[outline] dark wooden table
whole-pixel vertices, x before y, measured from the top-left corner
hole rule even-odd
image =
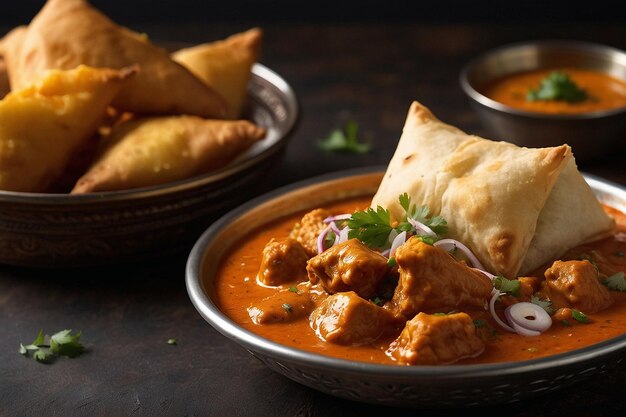
[[[146,264],[73,270],[38,270],[0,265],[0,416],[116,416],[120,415],[167,416],[207,415],[214,416],[324,416],[419,415],[419,411],[389,409],[337,399],[299,385],[265,368],[243,349],[216,332],[199,316],[187,297],[184,282],[185,253],[166,259],[158,259]],[[294,181],[347,168],[387,164],[394,150],[411,100],[419,100],[443,120],[469,132],[485,135],[459,87],[458,75],[464,63],[477,54],[500,44],[528,39],[565,38],[595,41],[626,49],[626,25],[560,24],[477,25],[408,23],[288,24],[260,24],[265,34],[262,62],[286,78],[298,95],[301,114],[281,164],[258,184],[257,194]],[[622,415],[626,405],[624,366],[567,389],[529,400],[522,404],[493,407],[475,411],[512,416],[575,416]],[[78,329],[89,352],[75,359],[62,358],[47,366],[18,354],[19,342],[30,343],[40,328],[49,333],[66,328]],[[150,34],[153,39],[194,42],[218,39],[252,26],[243,24],[144,25],[133,27]],[[350,119],[358,122],[360,139],[373,143],[373,151],[364,155],[323,153],[315,143]],[[579,166],[582,170],[626,186],[626,151],[611,151],[606,160]],[[460,410],[434,410],[424,414],[446,416],[458,415]],[[178,345],[168,345],[168,338],[176,338]]]

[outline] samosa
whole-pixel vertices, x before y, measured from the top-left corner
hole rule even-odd
[[[3,44],[20,41],[19,47],[3,46],[4,57],[8,64],[11,87],[19,89],[30,83],[45,70],[51,68],[70,69],[82,64],[90,66],[119,69],[134,65],[140,66],[140,72],[128,82],[114,102],[114,106],[120,110],[140,114],[189,114],[207,117],[225,117],[227,104],[221,96],[181,65],[172,60],[166,50],[151,43],[145,36],[118,25],[84,0],[49,0],[28,25],[22,36],[6,40]]]
[[[199,78],[219,93],[226,100],[228,107],[226,118],[233,119],[241,117],[253,64],[260,58],[263,32],[260,28],[255,27],[245,31],[234,34],[225,39],[201,44],[181,49],[171,54],[172,58],[187,68]]]
[[[583,242],[596,239],[613,232],[615,220],[607,215],[577,168],[571,148],[566,143],[560,146],[543,148],[523,148],[507,142],[494,141],[468,134],[439,120],[424,106],[416,101],[411,104],[399,142],[381,183],[372,201],[372,207],[381,206],[387,208],[394,219],[401,219],[405,211],[399,202],[399,196],[406,192],[417,206],[427,205],[433,215],[440,215],[448,221],[449,237],[460,241],[469,247],[490,272],[511,278],[531,272],[549,260],[562,255],[566,250]]]
[[[0,101],[0,189],[5,190],[27,192],[43,192],[48,190],[49,185],[62,175],[71,158],[85,146],[96,131],[104,118],[107,108],[122,88],[126,79],[132,77],[133,69],[120,70],[93,68],[82,65],[72,70],[50,70],[45,72],[42,78],[31,86],[10,93]]]
[[[77,182],[71,193],[77,194],[101,191],[123,190],[162,184],[195,176],[223,167],[265,136],[266,129],[246,120],[226,120],[204,119],[196,116],[182,115],[131,119],[113,127],[93,165]]]

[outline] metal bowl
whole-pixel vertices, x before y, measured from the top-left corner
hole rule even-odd
[[[224,168],[204,175],[159,186],[140,188],[126,191],[104,192],[82,195],[31,193],[0,191],[0,263],[23,266],[42,267],[75,267],[140,261],[175,252],[188,252],[200,233],[217,217],[243,201],[266,171],[273,167],[280,157],[298,117],[298,104],[293,90],[282,77],[260,63],[253,66],[244,116],[267,129],[266,137]]]
[[[481,87],[490,81],[512,73],[544,68],[571,67],[601,71],[626,82],[626,52],[608,46],[580,41],[554,40],[516,43],[499,47],[483,54],[466,65],[461,71],[459,83],[492,139],[508,141],[521,146],[532,147],[556,146],[566,143],[571,146],[578,161],[591,161],[616,152],[617,148],[623,146],[623,139],[626,135],[626,107],[617,109],[570,115],[549,114],[519,110],[490,99],[481,92]]]
[[[563,388],[614,367],[622,361],[626,352],[626,335],[578,350],[534,360],[480,365],[418,366],[414,367],[372,364],[333,358],[285,346],[251,333],[240,326],[220,310],[215,301],[213,282],[219,264],[236,242],[254,230],[283,216],[318,207],[322,204],[353,196],[373,195],[384,174],[384,168],[369,168],[336,173],[296,183],[256,198],[225,215],[204,232],[191,251],[186,268],[186,285],[191,301],[202,317],[219,332],[243,347],[273,370],[297,382],[331,395],[360,402],[416,408],[438,408],[488,405],[519,402],[526,398]],[[626,210],[626,188],[586,175],[586,179],[600,200],[621,210]]]

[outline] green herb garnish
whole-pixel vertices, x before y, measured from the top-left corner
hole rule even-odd
[[[571,79],[568,73],[558,71],[554,71],[541,81],[539,88],[527,92],[526,101],[563,101],[571,103],[581,102],[587,99],[588,95],[585,90],[577,86]]]
[[[356,122],[350,120],[346,125],[344,130],[338,129],[332,130],[327,138],[318,142],[318,146],[324,150],[338,152],[346,152],[362,154],[370,151],[372,145],[365,143],[358,143],[357,136],[358,126]]]
[[[589,323],[590,321],[587,315],[575,309],[572,309],[572,318],[581,323]]]
[[[294,293],[299,294],[299,291],[297,287],[295,286],[291,286],[290,288],[289,286],[289,291]]]
[[[375,299],[370,300],[372,303],[378,306],[382,306],[383,304],[383,300],[381,298],[377,297],[373,298]]]
[[[537,305],[543,309],[551,316],[554,312],[554,308],[551,307],[552,302],[551,301],[546,299],[546,300],[538,298],[537,296],[533,295],[531,298],[530,302],[536,305]]]
[[[420,230],[419,231],[410,223],[409,218],[423,224],[432,230],[437,235],[447,233],[447,223],[441,216],[428,217],[429,211],[426,206],[417,207],[415,204],[411,205],[411,200],[408,194],[405,193],[399,196],[399,201],[401,206],[405,212],[402,218],[397,223],[392,226],[390,212],[386,209],[380,206],[375,209],[371,207],[364,211],[358,211],[352,214],[346,225],[350,228],[348,238],[356,238],[371,248],[378,249],[382,249],[390,246],[389,237],[394,230],[398,234],[403,232],[414,233],[419,235],[424,233]],[[422,236],[424,241],[428,240],[433,242],[439,237],[426,236]]]
[[[626,292],[626,280],[624,272],[620,271],[608,277],[601,282],[610,289],[615,291]]]
[[[562,325],[567,327],[571,326],[570,322],[567,320],[562,320],[561,323]]]
[[[387,266],[391,268],[396,266],[397,265],[397,261],[396,261],[395,257],[390,257],[387,262]]]
[[[84,346],[79,341],[82,332],[72,335],[72,329],[66,329],[56,333],[51,336],[45,335],[41,329],[35,340],[29,345],[24,345],[20,343],[19,353],[25,356],[31,351],[33,351],[33,358],[39,362],[46,363],[50,363],[58,356],[66,356],[72,358],[77,356],[84,352]]]
[[[292,312],[292,308],[291,304],[287,303],[283,303],[285,304],[282,304],[282,308],[288,313],[290,313]]]
[[[481,319],[474,319],[473,322],[476,328],[481,328],[486,327],[487,324],[485,320]]]
[[[514,296],[518,298],[520,294],[521,282],[517,280],[511,280],[499,275],[494,278],[493,282],[494,288],[500,291]]]

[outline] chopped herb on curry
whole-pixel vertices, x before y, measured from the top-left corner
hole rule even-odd
[[[537,89],[531,90],[527,93],[526,101],[563,101],[571,103],[575,103],[583,101],[588,98],[587,92],[579,87],[570,77],[568,73],[560,71],[553,71],[541,81],[540,85]]]

